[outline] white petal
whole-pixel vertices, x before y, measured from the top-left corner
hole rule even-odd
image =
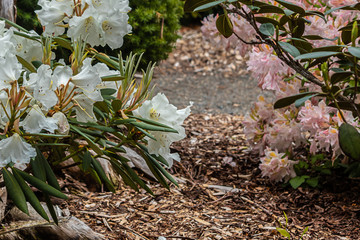
[[[33,133],[40,133],[42,129],[43,130],[46,130],[51,133],[55,133],[54,132],[58,127],[56,123],[56,120],[52,118],[47,118],[42,112],[39,106],[35,104],[26,117],[21,123],[20,121],[20,126],[22,126],[26,132]]]
[[[30,144],[23,141],[21,137],[16,133],[14,135],[8,138],[4,139],[0,141],[0,166],[2,167],[11,162],[17,164],[25,164],[29,163],[31,158],[36,156],[36,150]]]

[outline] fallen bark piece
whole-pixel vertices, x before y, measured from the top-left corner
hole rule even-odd
[[[36,213],[34,209],[28,204],[30,216],[26,215],[16,208],[12,209],[9,214],[12,220],[9,224],[4,226],[0,232],[0,240],[29,240],[33,239],[40,240],[52,240],[50,239],[63,240],[75,239],[84,240],[101,240],[105,238],[103,236],[95,232],[83,222],[77,218],[72,216],[63,217],[60,209],[56,206],[56,210],[59,220],[59,226],[52,222],[47,222],[46,220],[42,219],[40,215]],[[46,212],[48,212],[45,204],[42,204]]]

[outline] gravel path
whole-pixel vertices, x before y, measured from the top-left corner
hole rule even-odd
[[[183,107],[189,104],[189,101],[193,101],[194,105],[192,109],[192,113],[203,113],[218,114],[225,113],[237,115],[245,115],[250,109],[257,96],[262,93],[261,89],[257,87],[257,82],[251,78],[250,73],[246,71],[246,65],[244,60],[237,51],[231,50],[227,51],[223,48],[219,48],[215,49],[209,42],[203,39],[200,29],[183,28],[180,32],[182,38],[177,41],[176,48],[171,54],[167,60],[160,63],[155,72],[153,83],[157,85],[155,92],[163,92],[169,98],[170,102],[178,107]]]

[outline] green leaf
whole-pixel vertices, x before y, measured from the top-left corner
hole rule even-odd
[[[320,58],[329,57],[339,54],[339,52],[332,52],[328,51],[326,52],[313,52],[300,55],[295,58],[295,59],[299,60],[300,59],[315,59]]]
[[[29,33],[30,33],[30,32],[21,26],[5,18],[1,17],[0,16],[0,20],[4,21],[11,26],[16,28],[24,32]]]
[[[101,180],[105,183],[105,185],[109,191],[115,193],[115,189],[113,185],[106,175],[106,174],[99,161],[95,159],[91,156],[90,156],[92,161],[91,162],[94,169],[99,176]]]
[[[297,100],[302,98],[306,96],[316,94],[316,92],[304,92],[306,93],[302,93],[295,95],[291,96],[280,99],[275,102],[274,107],[275,109],[282,108],[288,106],[292,104]]]
[[[33,159],[31,161],[32,171],[34,176],[41,180],[45,182],[46,180],[46,174],[45,169],[43,165],[39,155],[37,153],[37,156]]]
[[[51,167],[46,159],[43,155],[41,151],[37,148],[36,147],[37,155],[37,156],[40,160],[42,165],[43,165],[46,175],[47,182],[53,187],[60,191],[61,191],[61,189],[56,177]]]
[[[178,184],[172,176],[161,166],[159,162],[148,153],[146,153],[146,154],[158,170],[160,170],[160,171],[164,176],[178,187],[179,186]]]
[[[122,105],[123,105],[121,100],[115,99],[117,100],[113,100],[111,104],[114,112],[117,112],[121,109]]]
[[[159,122],[144,118],[133,116],[129,116],[130,118],[134,118],[146,123],[157,126],[166,128],[170,128],[170,129],[172,128],[168,126]]]
[[[341,39],[344,44],[349,44],[351,41],[351,32],[349,31],[342,31],[341,34]]]
[[[265,24],[261,24],[259,29],[261,33],[265,35],[266,36],[273,36],[275,31],[275,28],[273,24],[271,23],[263,23]]]
[[[213,1],[197,7],[193,10],[193,12],[197,12],[199,11],[206,10],[213,7],[218,5],[226,1],[227,0],[220,0],[216,1]]]
[[[358,47],[348,47],[348,51],[349,53],[357,58],[360,58],[360,48]]]
[[[339,143],[341,148],[344,153],[345,154],[352,159],[358,161],[360,161],[360,134],[357,129],[353,126],[349,124],[345,123],[344,123],[340,126],[339,131]]]
[[[184,11],[185,13],[189,12],[193,12],[195,8],[196,8],[207,3],[213,2],[213,0],[186,0],[184,6]]]
[[[276,228],[277,231],[283,236],[290,239],[291,237],[287,230],[282,228]]]
[[[278,42],[278,43],[281,47],[284,50],[294,57],[296,57],[300,55],[300,53],[298,49],[289,43],[285,42]]]
[[[344,81],[348,79],[352,76],[353,76],[354,72],[346,71],[342,71],[344,72],[334,72],[336,73],[332,74],[331,79],[331,83],[334,84],[338,83],[339,82]]]
[[[28,208],[26,203],[26,199],[24,193],[21,188],[19,184],[14,177],[6,168],[2,168],[3,172],[4,181],[8,195],[9,197],[20,210],[28,215],[29,215]]]
[[[306,12],[305,11],[302,7],[299,6],[289,2],[281,0],[277,0],[275,1],[281,4],[281,5],[290,10],[300,14],[301,15],[305,15]]]
[[[33,65],[25,60],[25,59],[17,55],[16,56],[17,58],[20,63],[31,72],[34,73],[38,72],[37,71]]]
[[[97,53],[93,55],[96,57],[94,58],[96,58],[100,61],[104,63],[110,67],[111,67],[117,70],[121,70],[120,69],[119,63],[111,59],[107,56],[103,54]]]
[[[105,89],[100,89],[101,94],[102,96],[107,95],[112,95],[116,93],[117,91],[116,89],[110,88],[103,88]]]
[[[301,98],[296,100],[295,103],[295,107],[300,108],[298,107],[302,106],[305,102],[306,101],[318,95],[319,94],[315,94],[311,95],[305,96]]]
[[[354,21],[351,33],[351,37],[352,45],[354,48],[356,45],[356,39],[357,39],[359,35],[358,34],[358,26],[357,21]]]
[[[300,186],[305,182],[305,180],[304,176],[297,176],[291,179],[290,180],[289,182],[291,186],[295,189],[296,189]]]
[[[223,14],[224,15],[221,15],[217,18],[216,23],[217,30],[226,38],[229,38],[233,33],[233,25],[227,15]]]
[[[324,14],[322,12],[318,11],[311,10],[307,10],[305,16],[310,16],[315,15],[323,19],[325,23],[326,21],[327,23],[327,21]]]
[[[45,194],[44,197],[45,197],[45,201],[51,216],[56,225],[58,225],[58,220],[56,212],[50,199],[49,195]]]
[[[109,76],[105,76],[101,77],[102,81],[119,81],[124,79],[124,78],[123,76],[115,75],[107,75]]]
[[[301,239],[302,239],[304,235],[308,232],[309,226],[307,226],[303,231],[301,235]]]
[[[178,131],[172,128],[164,127],[155,126],[153,125],[142,122],[131,122],[130,124],[137,127],[148,130],[152,131],[156,131],[169,132],[178,133]]]
[[[284,10],[279,7],[270,5],[265,5],[267,6],[262,6],[258,8],[260,9],[255,12],[257,13],[273,13],[284,14]]]
[[[103,154],[101,149],[89,138],[89,136],[82,132],[79,128],[72,125],[70,125],[71,130],[75,131],[77,133],[83,137],[84,137],[84,138],[87,142],[93,151],[94,150],[97,154],[101,155]]]
[[[34,193],[31,189],[25,182],[23,178],[15,171],[14,172],[14,176],[19,184],[27,200],[36,211],[37,212],[38,212],[40,216],[44,218],[45,220],[50,221],[48,216],[42,206],[40,202]]]
[[[312,187],[314,187],[314,188],[318,186],[318,177],[314,177],[316,178],[310,178],[306,179],[306,183]]]
[[[64,194],[55,188],[51,186],[39,179],[29,174],[19,170],[15,168],[13,168],[13,171],[18,173],[18,174],[22,176],[23,179],[38,189],[52,196],[64,199],[65,199],[69,198]]]
[[[60,37],[54,37],[53,39],[58,45],[62,47],[70,50],[73,51],[73,47],[72,46],[71,41],[70,41],[67,39]]]
[[[89,151],[86,151],[84,154],[83,159],[82,157],[83,162],[82,160],[82,166],[84,171],[88,171],[90,167],[92,161],[92,157]]]

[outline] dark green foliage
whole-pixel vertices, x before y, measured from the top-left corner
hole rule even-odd
[[[125,56],[131,52],[138,53],[144,52],[143,59],[143,64],[150,61],[158,61],[167,58],[168,54],[172,51],[175,41],[180,37],[175,33],[180,27],[179,20],[183,13],[182,7],[183,3],[178,0],[130,0],[130,6],[132,10],[129,14],[129,22],[132,27],[132,34],[125,37],[123,46],[121,49]]]
[[[34,30],[39,33],[43,32],[42,31],[42,27],[40,23],[37,19],[37,17],[34,11],[41,8],[37,5],[37,0],[17,0],[17,18],[16,20],[17,24],[18,24],[26,29],[30,30]]]
[[[178,0],[130,0],[130,6],[132,9],[129,15],[129,23],[132,27],[132,33],[124,38],[124,44],[121,49],[121,50],[126,57],[130,52],[137,53],[145,52],[142,59],[142,66],[146,66],[149,61],[156,62],[167,58],[168,54],[172,51],[175,41],[180,37],[175,33],[180,27],[179,21],[183,14],[182,5],[183,7],[183,2]],[[18,0],[17,4],[18,14],[17,23],[27,29],[33,29],[40,33],[41,33],[41,27],[33,10],[40,7],[37,6],[37,0]],[[119,49],[113,50],[107,47],[101,50],[110,55],[117,56],[120,50]]]

